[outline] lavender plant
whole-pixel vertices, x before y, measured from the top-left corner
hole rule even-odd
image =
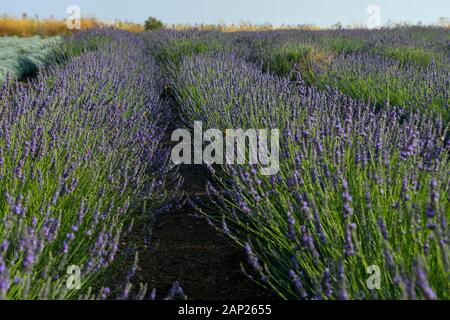
[[[357,99],[376,104],[378,108],[389,108],[393,106],[407,109],[441,115],[446,122],[450,119],[449,104],[449,62],[447,38],[445,31],[438,28],[399,29],[374,32],[365,30],[307,31],[240,32],[225,35],[217,32],[186,31],[181,33],[170,31],[154,33],[145,36],[153,54],[163,66],[178,64],[183,56],[209,52],[229,52],[252,63],[261,65],[264,71],[293,79],[300,78],[308,84],[326,90],[329,86]]]
[[[438,63],[433,60],[427,63],[423,62],[419,65],[415,63],[405,63],[404,59],[399,60],[368,53],[359,53],[361,54],[341,55],[334,59],[332,63],[316,67],[315,82],[319,87],[331,86],[355,98],[373,102],[384,108],[395,106],[401,107],[415,111],[428,112],[432,114],[438,113],[442,115],[447,122],[450,118],[449,99],[449,64]]]
[[[450,211],[450,175],[448,129],[440,116],[433,117],[396,108],[377,110],[376,106],[356,100],[332,89],[320,91],[301,82],[294,83],[285,78],[262,73],[260,68],[234,56],[221,54],[185,57],[179,70],[171,75],[175,95],[186,116],[186,125],[200,119],[208,128],[277,128],[283,131],[280,143],[282,148],[279,174],[268,177],[259,175],[256,166],[228,165],[212,168],[216,183],[207,187],[214,212],[221,212],[221,217],[210,216],[220,229],[245,248],[258,281],[271,288],[284,299],[394,299],[399,298],[422,299],[448,299],[449,285],[449,236],[447,222]],[[380,269],[380,287],[376,290],[367,284],[371,265]]]
[[[98,45],[95,49],[42,72],[27,87],[8,80],[1,87],[0,110],[0,216],[0,297],[8,299],[55,299],[88,297],[89,288],[102,272],[114,261],[124,228],[129,225],[132,216],[145,202],[148,215],[167,206],[170,198],[164,187],[170,178],[166,152],[160,143],[166,128],[162,103],[159,99],[160,87],[157,68],[153,60],[147,55],[145,46],[139,38],[126,32],[106,30],[92,32],[93,37],[102,34],[112,40]],[[67,288],[67,268],[73,264],[81,269],[81,290]],[[82,36],[92,42],[89,32]]]

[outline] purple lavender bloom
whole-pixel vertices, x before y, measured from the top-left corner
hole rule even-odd
[[[380,216],[377,221],[379,228],[383,237],[383,239],[387,241],[388,239],[388,234],[386,226],[382,218]]]
[[[296,243],[297,240],[295,228],[296,227],[296,223],[295,219],[292,215],[292,214],[288,212],[287,218],[288,228],[288,235],[290,240],[294,243]]]
[[[329,268],[325,268],[322,279],[322,283],[323,289],[325,293],[326,297],[330,298],[332,296],[333,292],[332,278],[331,275]]]
[[[67,254],[69,250],[69,246],[67,241],[65,239],[63,242],[63,251],[66,255]]]
[[[343,209],[343,214],[345,219],[347,219],[351,217],[353,213],[353,210],[351,205],[352,199],[352,198],[349,192],[348,185],[347,181],[344,179],[342,183],[343,191],[342,198],[343,196],[343,204],[344,202]]]
[[[101,294],[102,299],[106,299],[109,295],[111,291],[110,288],[106,287],[102,289]]]
[[[309,298],[300,279],[296,273],[292,270],[289,271],[289,276],[296,291],[300,298],[305,299]]]
[[[4,239],[1,244],[0,247],[0,252],[1,254],[5,254],[9,247],[9,241],[5,239]]]
[[[247,259],[249,264],[256,272],[261,273],[262,273],[263,269],[259,262],[258,258],[256,256],[253,252],[253,251],[252,247],[250,243],[246,243],[245,246],[245,251],[247,255]]]
[[[423,267],[421,262],[417,262],[415,268],[416,278],[416,282],[420,289],[421,288],[424,295],[427,300],[436,300],[437,298],[436,294],[430,286],[427,277],[426,272]]]
[[[353,242],[352,237],[352,233],[356,228],[356,224],[352,223],[346,225],[345,238],[344,252],[346,257],[353,256],[355,253],[355,251]]]

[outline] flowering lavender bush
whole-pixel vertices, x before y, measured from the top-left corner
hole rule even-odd
[[[180,125],[191,127],[194,121],[202,121],[208,128],[280,129],[280,170],[273,176],[260,176],[255,165],[209,166],[215,182],[207,187],[209,203],[197,198],[193,205],[219,214],[206,216],[218,229],[227,234],[246,251],[251,271],[245,270],[253,278],[285,299],[448,299],[450,270],[448,221],[450,212],[449,69],[448,33],[439,29],[397,29],[377,31],[282,31],[226,34],[213,31],[158,31],[138,36],[115,30],[94,30],[76,33],[65,40],[55,54],[52,67],[41,71],[37,78],[25,84],[8,79],[2,85],[0,95],[0,224],[0,298],[14,299],[61,298],[109,298],[114,289],[102,287],[98,293],[91,289],[117,258],[119,243],[135,215],[144,210],[147,216],[168,209],[177,199],[178,179],[168,162],[168,151],[162,141],[170,121],[170,110],[161,99],[161,95],[173,94],[179,105]],[[81,268],[81,290],[67,288],[67,270],[71,265]],[[136,260],[126,278],[121,298],[128,298],[132,290],[130,281],[137,269]],[[176,282],[168,298],[185,295]],[[143,284],[136,297],[145,297],[147,288]]]
[[[179,69],[171,75],[171,84],[177,98],[187,117],[186,124],[198,119],[211,128],[278,128],[285,132],[280,140],[282,152],[279,174],[269,177],[259,176],[254,166],[226,166],[211,169],[216,178],[216,186],[210,185],[208,191],[215,210],[221,212],[221,217],[208,217],[218,222],[218,228],[229,235],[247,251],[249,263],[258,275],[256,280],[269,287],[285,299],[361,299],[374,298],[447,299],[449,290],[449,242],[447,222],[450,211],[450,176],[448,132],[442,119],[396,108],[377,110],[376,106],[353,99],[335,90],[320,91],[301,82],[294,83],[285,78],[262,73],[260,68],[231,54],[189,56],[184,58]],[[380,289],[374,290],[366,284],[369,266],[380,267]]]
[[[330,64],[316,68],[315,83],[320,87],[331,86],[353,97],[376,103],[381,107],[398,106],[412,110],[442,114],[447,122],[450,118],[450,98],[449,93],[450,63],[443,64],[433,61],[429,62],[426,67],[370,53],[358,53],[360,54],[341,55],[333,60]]]
[[[158,31],[145,33],[142,36],[146,43],[149,51],[163,70],[165,72],[172,68],[177,67],[184,57],[207,52],[214,52],[229,51],[233,50],[232,43],[225,34],[214,31],[205,31],[193,30],[181,31],[162,30]]]
[[[308,84],[325,90],[329,87],[335,88],[354,98],[377,104],[378,108],[389,108],[393,106],[441,115],[447,123],[450,118],[448,88],[449,71],[448,38],[444,30],[436,28],[400,29],[375,32],[366,30],[354,31],[349,30],[331,31],[299,31],[243,32],[228,34],[213,32],[186,31],[181,33],[171,31],[158,32],[145,36],[153,54],[164,65],[178,64],[183,56],[209,52],[228,52],[241,57],[252,63],[261,65],[264,71],[293,79],[300,78]]]
[[[357,99],[361,99],[384,108],[393,106],[433,113],[440,113],[447,122],[450,118],[448,89],[449,69],[448,47],[444,33],[439,30],[429,29],[420,30],[406,34],[401,30],[386,30],[377,33],[368,31],[342,31],[310,32],[280,31],[256,36],[249,34],[234,36],[234,43],[245,43],[249,48],[246,60],[263,66],[264,70],[283,76],[300,77],[309,84],[322,88],[333,87]]]
[[[167,153],[161,145],[166,123],[159,98],[161,89],[156,65],[146,53],[146,48],[140,39],[126,32],[104,30],[83,33],[79,36],[89,41],[100,34],[110,39],[97,45],[94,49],[43,72],[26,87],[9,80],[1,87],[0,110],[0,215],[2,221],[0,229],[0,297],[9,299],[64,298],[76,298],[88,293],[88,288],[103,270],[114,261],[124,227],[129,224],[132,212],[138,210],[146,202],[147,213],[155,212],[168,204],[169,197],[164,188],[168,178]],[[81,290],[71,290],[66,287],[67,269],[71,264],[81,267]],[[106,296],[107,287],[98,296]],[[78,45],[89,46],[80,39]]]

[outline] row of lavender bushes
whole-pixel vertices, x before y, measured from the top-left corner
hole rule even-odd
[[[202,120],[204,128],[277,128],[282,130],[280,172],[272,177],[259,176],[257,166],[227,166],[211,168],[217,185],[208,187],[214,211],[221,213],[221,218],[210,217],[220,229],[245,248],[249,262],[258,276],[254,279],[272,289],[281,297],[287,299],[393,299],[398,298],[421,299],[448,299],[450,270],[449,261],[449,235],[447,223],[450,211],[450,175],[448,129],[442,113],[432,115],[419,108],[409,109],[391,105],[380,106],[349,97],[332,88],[324,86],[319,90],[301,80],[296,82],[263,71],[264,61],[253,60],[248,49],[252,41],[268,40],[261,34],[234,35],[234,48],[210,40],[215,34],[173,34],[147,35],[147,40],[156,52],[156,56],[168,66],[170,86],[185,115],[185,125],[191,126],[194,120]],[[381,272],[381,288],[373,290],[367,286],[368,266],[378,266]],[[177,56],[165,54],[164,36],[173,47],[182,48]],[[385,41],[395,40],[394,35],[387,35]]]
[[[375,107],[354,100],[336,91],[321,92],[301,84],[294,85],[285,79],[261,73],[260,69],[239,59],[223,55],[187,57],[173,80],[176,95],[189,120],[202,120],[207,128],[277,128],[282,130],[280,170],[277,175],[266,177],[260,175],[256,166],[227,166],[215,171],[219,188],[210,186],[209,193],[218,210],[222,211],[221,229],[246,248],[251,265],[259,275],[258,281],[272,288],[283,298],[338,299],[449,298],[449,236],[447,222],[450,213],[449,158],[450,144],[443,138],[448,134],[442,119],[423,116],[419,113],[407,114],[398,109],[377,112]],[[373,290],[367,287],[367,268],[373,264],[381,270],[381,289]]]
[[[409,110],[441,115],[445,121],[450,120],[450,98],[449,93],[450,57],[448,47],[448,37],[444,29],[415,29],[409,30],[384,30],[379,32],[361,31],[301,32],[290,31],[261,34],[255,36],[246,34],[234,35],[235,41],[243,42],[247,45],[247,60],[262,65],[265,71],[292,78],[300,78],[309,84],[325,90],[330,87],[335,88],[351,97],[375,104],[380,108],[400,107]]]
[[[81,33],[66,41],[55,64],[27,84],[7,80],[0,90],[0,298],[13,299],[43,299],[108,298],[112,288],[105,287],[94,290],[89,289],[116,259],[122,237],[130,226],[134,215],[142,213],[140,208],[145,207],[147,215],[166,209],[171,200],[165,186],[174,179],[169,171],[167,152],[161,143],[167,126],[166,112],[160,98],[159,69],[146,52],[145,44],[134,34],[115,30],[95,30]],[[81,290],[67,288],[68,267],[72,265],[79,266],[81,273]],[[131,289],[127,283],[122,298],[126,298]]]
[[[441,28],[402,28],[375,32],[364,30],[316,31],[298,31],[288,30],[264,32],[240,32],[227,34],[214,31],[197,31],[193,30],[180,32],[166,31],[152,33],[145,36],[151,44],[151,50],[156,59],[166,65],[179,64],[182,57],[207,52],[230,52],[262,67],[264,71],[293,79],[301,79],[307,83],[323,90],[334,88],[356,99],[375,104],[380,108],[400,107],[409,110],[441,115],[446,121],[450,120],[450,98],[449,94],[450,54],[448,43],[448,32]]]

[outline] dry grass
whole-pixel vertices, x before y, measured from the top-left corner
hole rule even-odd
[[[308,59],[313,62],[317,64],[323,64],[328,65],[332,63],[334,58],[335,58],[336,54],[331,51],[325,49],[321,47],[316,46],[312,46],[310,51],[308,53]]]
[[[71,33],[72,31],[68,29],[64,20],[50,19],[42,19],[42,20],[26,18],[0,17],[0,36],[14,36],[27,37],[37,35],[45,37],[67,34]],[[112,26],[116,28],[127,30],[133,32],[143,31],[143,26],[135,23],[123,22],[117,21],[113,23],[105,23],[93,18],[81,19],[81,29],[99,28],[103,27]]]
[[[15,18],[14,17],[2,16],[0,19],[0,36],[11,36],[28,37],[37,35],[45,37],[68,34],[73,32],[67,28],[65,20],[49,19]],[[217,30],[225,32],[254,31],[261,31],[281,29],[316,30],[321,28],[313,25],[284,25],[277,27],[270,24],[253,24],[249,22],[240,22],[242,23],[229,25],[223,24],[198,24],[194,25],[188,24],[178,24],[166,25],[167,28],[178,30],[196,29],[205,30]],[[106,23],[94,18],[83,18],[81,21],[81,29],[86,29],[106,27],[111,26],[116,28],[134,32],[139,32],[144,31],[143,25],[135,23],[117,21],[110,23]]]

